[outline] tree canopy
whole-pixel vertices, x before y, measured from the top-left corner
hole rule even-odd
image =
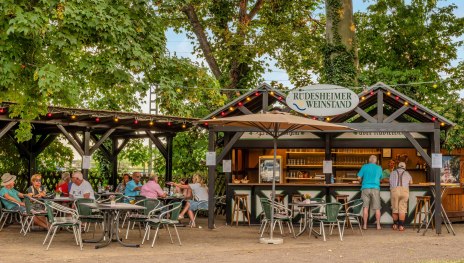
[[[149,0],[111,0],[87,1],[73,0],[69,1],[47,0],[38,1],[22,0],[6,0],[0,2],[0,101],[10,101],[18,103],[12,109],[9,116],[23,119],[16,133],[17,138],[21,141],[29,139],[31,126],[28,121],[45,114],[48,105],[73,106],[90,106],[94,108],[127,109],[134,109],[139,101],[137,94],[144,94],[149,86],[143,79],[143,73],[155,66],[157,62],[165,54],[165,43],[164,28]]]

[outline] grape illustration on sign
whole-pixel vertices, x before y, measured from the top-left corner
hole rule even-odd
[[[346,88],[339,86],[327,84],[319,84],[315,85],[312,85],[296,89],[290,91],[286,99],[287,105],[294,110],[303,114],[314,116],[333,116],[345,113],[355,109],[359,102],[359,98],[356,93]]]

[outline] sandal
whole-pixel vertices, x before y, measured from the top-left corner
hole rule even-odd
[[[404,231],[405,230],[404,226],[399,226],[398,229],[400,231]]]
[[[398,230],[398,225],[397,224],[393,224],[392,227],[393,230]]]

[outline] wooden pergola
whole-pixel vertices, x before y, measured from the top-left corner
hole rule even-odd
[[[173,139],[177,133],[188,130],[196,119],[171,116],[103,110],[95,110],[49,106],[47,114],[31,121],[33,127],[31,140],[19,143],[15,138],[14,133],[22,119],[8,117],[10,108],[15,103],[4,102],[0,103],[0,138],[6,136],[12,139],[22,157],[28,160],[28,180],[36,171],[36,158],[44,149],[54,141],[59,134],[63,134],[66,139],[80,155],[83,159],[90,158],[97,149],[101,150],[104,155],[112,164],[112,172],[110,182],[115,185],[117,177],[118,155],[131,138],[149,138],[161,153],[166,162],[166,168],[165,179],[171,181],[172,175]],[[88,175],[89,167],[83,164],[82,169],[85,179]],[[111,140],[112,144],[111,149],[103,144],[106,140]]]

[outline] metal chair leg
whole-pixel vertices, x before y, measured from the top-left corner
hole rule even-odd
[[[167,231],[169,234],[171,242],[172,245],[173,243],[173,241],[172,236],[170,231],[169,226],[167,223],[165,226],[167,230]]]
[[[59,227],[55,227],[52,235],[50,238],[48,245],[46,249],[47,251],[49,249],[49,245],[50,246],[55,235],[58,228]]]
[[[157,235],[159,230],[160,224],[157,224],[157,226],[153,240],[151,247],[153,248],[154,245],[156,241]]]
[[[174,228],[176,232],[178,239],[180,247],[182,245],[178,231],[176,226],[174,223]]]

